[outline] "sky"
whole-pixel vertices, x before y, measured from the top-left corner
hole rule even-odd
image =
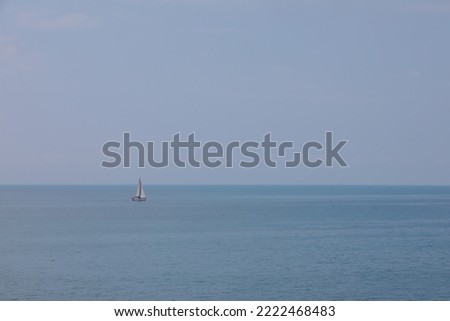
[[[260,0],[194,0],[0,1],[0,184],[132,184],[140,177],[149,184],[450,184],[450,41],[450,0],[376,0],[297,0],[266,1]],[[232,141],[261,140],[268,131],[276,141],[292,140],[297,148],[311,140],[324,141],[325,131],[333,131],[336,140],[349,140],[341,152],[349,167],[289,168],[193,168],[102,168],[102,145],[109,140],[121,141],[123,132],[130,132],[133,139],[141,142],[169,140],[178,132],[185,138],[192,132],[200,141],[217,140],[224,143]]]

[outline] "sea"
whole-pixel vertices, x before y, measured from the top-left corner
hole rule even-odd
[[[266,186],[146,185],[147,202],[132,202],[135,186],[0,186],[0,300],[336,300],[450,300],[450,186]]]

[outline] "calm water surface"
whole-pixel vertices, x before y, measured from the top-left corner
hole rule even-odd
[[[135,186],[1,186],[0,191],[0,300],[450,300],[450,187],[287,186],[145,186],[148,201],[139,203],[129,201]]]

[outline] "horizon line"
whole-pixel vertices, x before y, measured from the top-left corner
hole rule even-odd
[[[247,183],[208,183],[149,183],[144,186],[327,186],[331,187],[346,186],[357,186],[390,187],[388,186],[397,187],[450,187],[450,184],[365,184],[342,183],[328,184],[316,184],[312,183],[306,184],[284,183],[261,183],[257,184]],[[0,184],[0,187],[29,186],[78,186],[124,186],[135,185],[135,183],[128,183],[14,183]]]

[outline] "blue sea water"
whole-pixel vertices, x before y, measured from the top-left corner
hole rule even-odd
[[[130,202],[135,186],[1,186],[0,191],[0,300],[450,300],[450,187],[360,186],[146,186],[147,202]]]

